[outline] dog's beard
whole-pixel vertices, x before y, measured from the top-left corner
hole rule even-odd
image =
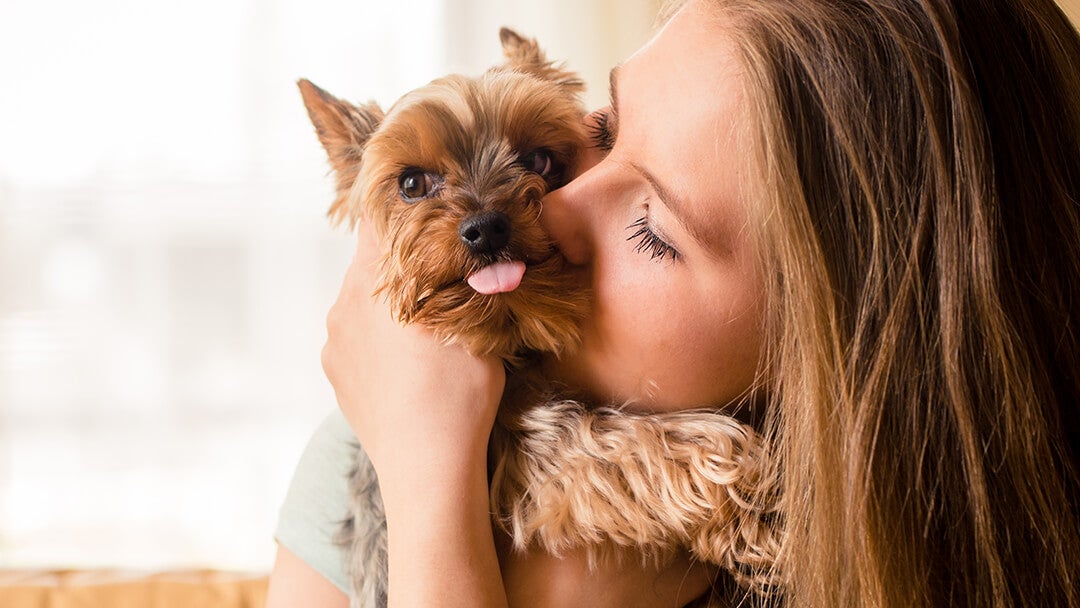
[[[457,229],[465,213],[437,207],[396,219],[385,235],[386,245],[379,292],[386,297],[399,321],[427,326],[444,342],[460,344],[474,353],[501,357],[509,360],[525,351],[563,353],[577,345],[580,322],[585,308],[584,286],[566,268],[565,262],[538,223],[539,201],[525,198],[499,207],[511,220],[511,240],[505,248],[490,254],[473,254],[461,241]],[[468,278],[491,264],[509,261],[522,262],[526,269],[518,287],[504,293],[481,294],[469,284]]]
[[[493,80],[489,88],[464,86],[449,80],[394,111],[366,147],[359,198],[383,239],[382,273],[378,291],[386,298],[399,321],[427,326],[444,342],[459,344],[475,354],[495,356],[511,362],[529,352],[565,353],[580,344],[579,327],[587,306],[586,286],[569,269],[540,223],[541,199],[551,188],[561,185],[582,141],[580,123],[568,105],[553,120],[536,114],[543,110],[556,114],[557,102],[539,106],[533,80],[522,78]],[[465,241],[466,222],[493,213],[506,221],[508,239],[491,248],[478,248]],[[404,172],[424,173],[438,180],[430,193],[409,202],[402,198],[399,181]],[[526,161],[540,150],[549,161],[539,172]],[[486,268],[486,275],[471,285],[469,279]],[[492,264],[514,262],[495,269]],[[516,85],[506,90],[494,85]]]

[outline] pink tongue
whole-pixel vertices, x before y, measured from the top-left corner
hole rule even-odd
[[[511,261],[492,264],[481,269],[467,278],[469,285],[479,293],[487,295],[513,291],[519,286],[526,268],[525,264],[520,261]]]

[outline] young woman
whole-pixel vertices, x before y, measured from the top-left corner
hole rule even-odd
[[[595,297],[581,352],[550,364],[552,373],[600,402],[617,401],[656,411],[751,402],[783,485],[784,542],[774,603],[798,606],[1080,606],[1080,487],[1078,483],[1080,367],[1080,38],[1051,0],[690,0],[675,6],[654,39],[612,73],[612,105],[589,117],[599,136],[577,179],[545,198],[543,219],[565,257],[589,278]],[[683,560],[657,571],[632,565],[585,568],[582,556],[498,553],[487,510],[485,448],[504,380],[501,364],[436,344],[422,329],[396,326],[381,303],[370,298],[374,237],[361,233],[359,250],[329,319],[323,361],[345,418],[378,470],[388,517],[391,606],[682,606],[709,591],[712,572]],[[283,542],[270,587],[270,605],[344,605],[345,598],[296,543]]]

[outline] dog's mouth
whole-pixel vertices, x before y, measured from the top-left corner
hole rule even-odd
[[[513,292],[520,285],[526,269],[526,263],[519,260],[510,260],[508,261],[499,261],[489,264],[470,274],[466,278],[467,283],[478,293],[485,295]]]
[[[434,294],[459,284],[464,281],[479,295],[495,295],[512,292],[518,289],[524,280],[524,275],[529,268],[546,264],[553,256],[559,255],[557,251],[552,249],[547,256],[537,259],[494,258],[487,260],[478,268],[469,270],[462,278],[451,280],[437,287],[426,292],[419,300],[420,307]]]
[[[470,269],[463,278],[476,293],[483,295],[494,295],[513,292],[522,284],[526,272],[529,268],[544,266],[556,255],[560,255],[556,249],[551,248],[539,259],[526,257],[521,259],[510,257],[494,257],[482,261],[478,268]]]

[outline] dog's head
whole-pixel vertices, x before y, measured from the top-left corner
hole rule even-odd
[[[548,62],[536,43],[504,28],[500,33],[507,61],[476,78],[452,75],[402,96],[385,115],[373,104],[357,106],[339,100],[304,79],[299,84],[308,112],[336,173],[338,192],[329,214],[336,221],[373,221],[384,246],[378,291],[386,296],[399,321],[420,323],[432,328],[441,339],[462,344],[472,352],[510,358],[525,351],[562,352],[578,343],[578,324],[584,309],[584,294],[579,283],[563,270],[564,261],[538,222],[542,195],[568,181],[568,171],[584,141],[581,105],[577,96],[584,86],[577,77]]]

